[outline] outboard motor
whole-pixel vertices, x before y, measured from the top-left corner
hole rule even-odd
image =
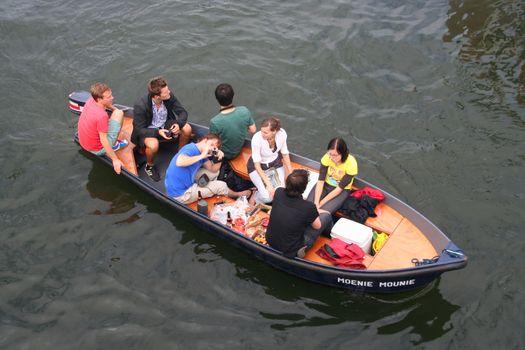
[[[72,112],[76,114],[80,114],[82,111],[85,104],[90,97],[91,96],[89,92],[85,91],[75,91],[70,94],[69,95],[69,107]]]

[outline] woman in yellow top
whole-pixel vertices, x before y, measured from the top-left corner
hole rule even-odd
[[[358,169],[356,160],[353,156],[349,154],[348,147],[343,139],[338,137],[330,140],[327,149],[327,153],[322,157],[319,172],[319,180],[316,185],[315,190],[310,192],[308,200],[313,201],[318,209],[324,209],[332,214],[340,208],[348,196],[351,189],[354,177],[358,174]]]

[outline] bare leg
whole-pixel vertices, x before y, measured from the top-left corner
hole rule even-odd
[[[146,154],[147,164],[151,166],[154,165],[156,155],[158,151],[159,146],[159,142],[158,139],[154,138],[147,138],[144,140],[145,148],[146,146],[145,152]]]
[[[119,123],[120,124],[122,124],[122,121],[124,114],[122,110],[114,110],[111,115],[111,119],[113,119]]]
[[[191,136],[192,130],[192,129],[189,123],[185,124],[180,133],[179,138],[179,150],[185,145],[188,143]]]
[[[243,196],[247,196],[248,198],[251,194],[251,190],[248,190],[237,192],[230,189],[228,191],[228,197],[233,198],[237,198]]]

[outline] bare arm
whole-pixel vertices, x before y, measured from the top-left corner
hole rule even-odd
[[[289,154],[282,154],[283,163],[285,170],[285,180],[292,171],[291,161],[290,158]]]
[[[221,150],[217,149],[216,152],[217,150],[216,159],[218,160],[210,161],[210,160],[204,163],[203,166],[206,170],[208,170],[212,172],[218,172],[220,169],[222,161],[224,157],[224,153]],[[213,149],[212,152],[213,154]]]
[[[271,196],[273,196],[275,190],[272,185],[270,180],[266,175],[261,166],[260,159],[262,157],[258,156],[259,160],[258,163],[253,156],[254,155],[260,155],[261,151],[260,147],[260,143],[255,141],[255,139],[258,134],[257,133],[253,139],[252,137],[252,159],[254,162],[254,167],[257,173],[265,185],[268,191],[270,192]]]
[[[99,132],[99,135],[101,143],[106,153],[106,154],[112,161],[113,166],[116,173],[119,174],[121,173],[121,169],[123,165],[119,158],[117,156],[115,152],[113,151],[112,146],[108,140],[107,135],[107,133],[101,132]]]
[[[207,170],[211,171],[212,172],[217,172],[219,171],[221,166],[221,162],[215,163],[211,162],[213,161],[207,160],[203,165],[203,167]]]
[[[205,158],[209,157],[210,151],[211,153],[211,149],[209,146],[205,145],[201,153],[201,154],[194,156],[189,156],[182,154],[180,154],[177,158],[176,165],[180,167],[186,167],[191,165]]]
[[[321,228],[321,221],[319,216],[312,222],[311,226],[312,228],[317,230]]]
[[[338,186],[324,197],[320,202],[319,205],[319,207],[321,207],[328,202],[340,194],[343,190]]]
[[[328,169],[328,167],[322,164],[321,163],[319,170],[319,179],[316,185],[315,191],[314,201],[319,211],[320,207],[320,204],[319,204],[321,197]]]
[[[320,207],[320,199],[322,192],[324,184],[324,180],[320,180],[318,181],[317,181],[315,189],[314,204],[316,205],[319,210]]]
[[[275,190],[272,185],[270,179],[267,177],[265,172],[263,171],[261,166],[259,162],[254,162],[254,166],[257,173],[260,177],[268,190],[268,191],[272,193],[272,197],[273,195],[273,191],[275,191]]]

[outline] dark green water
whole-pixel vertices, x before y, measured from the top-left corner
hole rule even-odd
[[[136,1],[54,1],[4,0],[0,5],[0,226],[0,349],[411,349],[523,349],[524,297],[523,293],[525,120],[525,6],[523,1],[295,1],[163,1],[152,4]],[[344,136],[359,161],[360,176],[388,190],[425,214],[470,255],[467,269],[448,273],[423,291],[387,296],[354,294],[309,283],[270,268],[187,222],[107,168],[83,155],[72,141],[77,119],[67,109],[67,94],[101,80],[110,84],[118,103],[130,105],[144,91],[146,80],[160,73],[169,80],[171,89],[189,110],[191,120],[205,125],[218,109],[212,93],[218,82],[230,82],[236,90],[236,103],[249,106],[257,122],[272,114],[280,117],[289,135],[290,150],[319,159],[330,137]]]

